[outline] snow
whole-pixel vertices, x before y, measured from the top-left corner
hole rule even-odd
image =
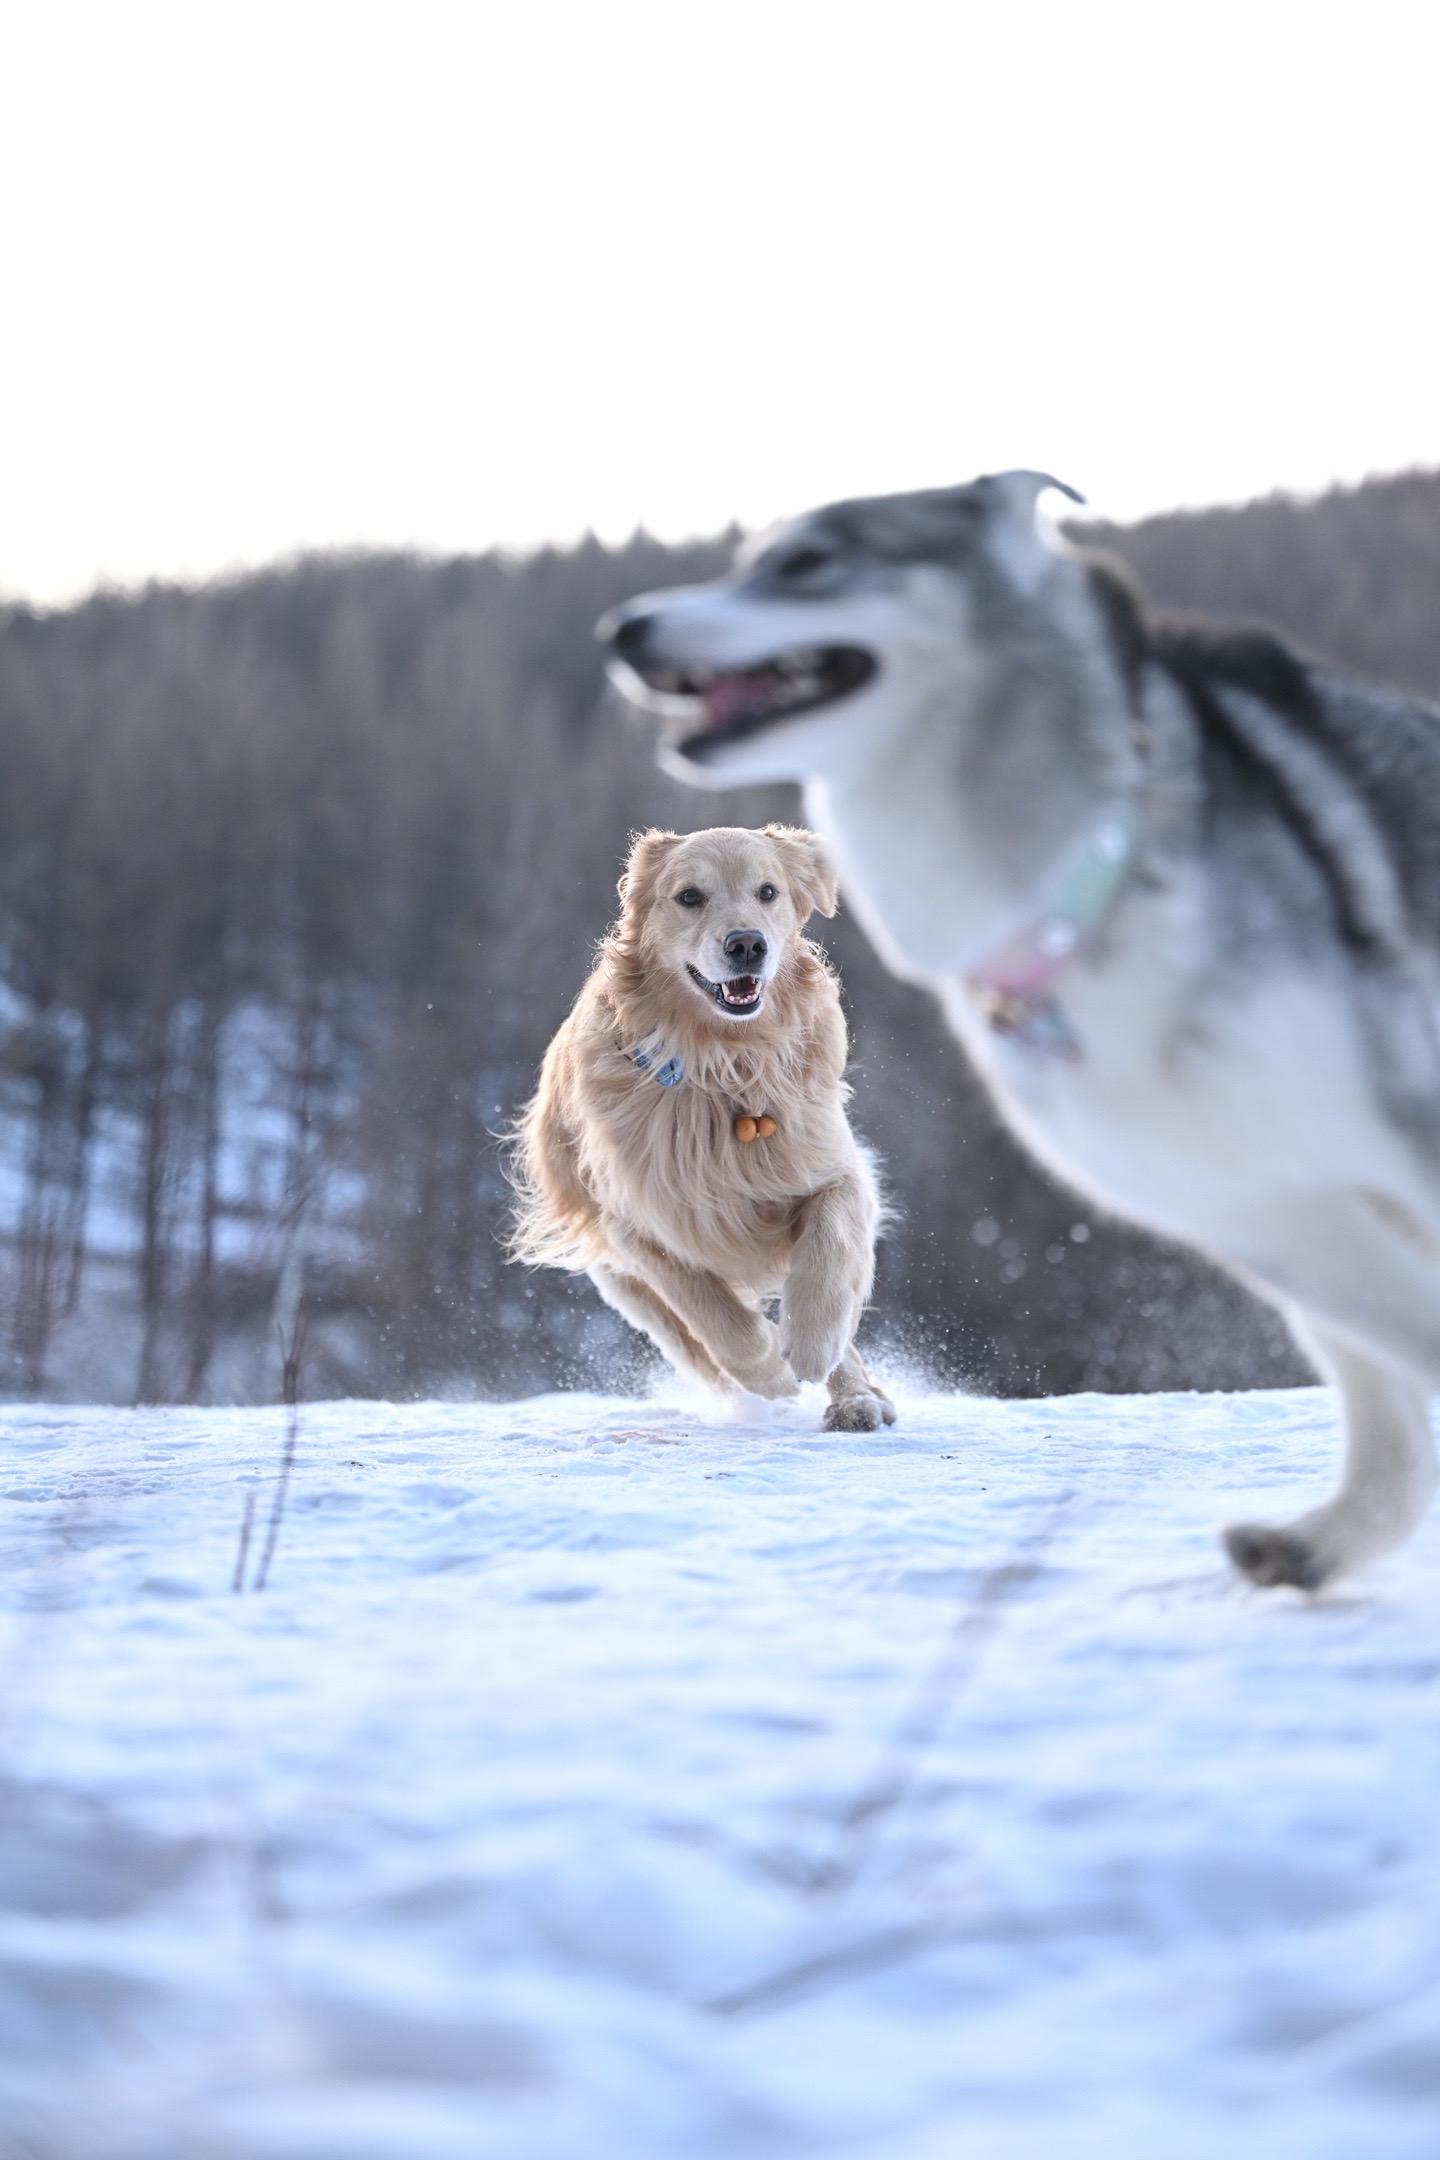
[[[255,1501],[247,1580],[262,1552],[284,1437],[280,1410],[0,1410],[0,2152],[6,2160],[718,2160],[831,2152],[868,2160],[1151,2160],[1435,2160],[1440,2120],[1440,1524],[1370,1579],[1318,1601],[1248,1590],[1226,1575],[1214,1538],[1221,1521],[1303,1506],[1334,1476],[1332,1413],[1319,1392],[998,1403],[904,1393],[894,1434],[823,1436],[815,1405],[731,1422],[689,1403],[552,1396],[510,1406],[307,1405],[268,1587],[231,1593],[245,1500]]]

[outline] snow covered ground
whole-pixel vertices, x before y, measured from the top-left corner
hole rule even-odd
[[[1434,2160],[1440,2149],[1440,1519],[1400,1561],[1319,1602],[1246,1591],[1224,1573],[1217,1524],[1313,1499],[1336,1452],[1326,1400],[1303,1393],[1007,1403],[912,1396],[893,1435],[822,1437],[813,1410],[729,1425],[686,1404],[556,1396],[505,1407],[308,1406],[268,1588],[231,1592],[246,1499],[254,1499],[247,1581],[261,1558],[283,1435],[280,1411],[0,1411],[0,2151],[6,2160],[722,2160],[827,2152],[869,2160],[1249,2160]]]

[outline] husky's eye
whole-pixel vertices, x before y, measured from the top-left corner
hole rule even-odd
[[[772,903],[778,896],[778,890],[773,884],[766,882],[757,889],[757,898],[763,903]]]
[[[705,895],[699,890],[692,886],[682,890],[675,897],[679,905],[688,908],[696,908],[704,905]]]
[[[825,567],[834,559],[827,550],[812,546],[796,548],[784,556],[774,565],[778,575],[786,579],[802,579]]]

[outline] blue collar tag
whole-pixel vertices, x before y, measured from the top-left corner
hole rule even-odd
[[[684,1064],[678,1055],[666,1057],[663,1045],[643,1046],[632,1053],[632,1061],[640,1071],[648,1073],[659,1086],[669,1089],[677,1085],[684,1079]]]

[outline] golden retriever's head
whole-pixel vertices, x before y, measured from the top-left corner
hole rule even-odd
[[[623,904],[619,938],[649,989],[684,993],[686,1012],[717,1014],[726,1030],[740,1030],[763,1012],[769,988],[784,969],[812,912],[834,915],[837,902],[835,875],[816,836],[806,830],[772,825],[760,830],[724,827],[683,835],[655,830],[636,836],[619,889]]]

